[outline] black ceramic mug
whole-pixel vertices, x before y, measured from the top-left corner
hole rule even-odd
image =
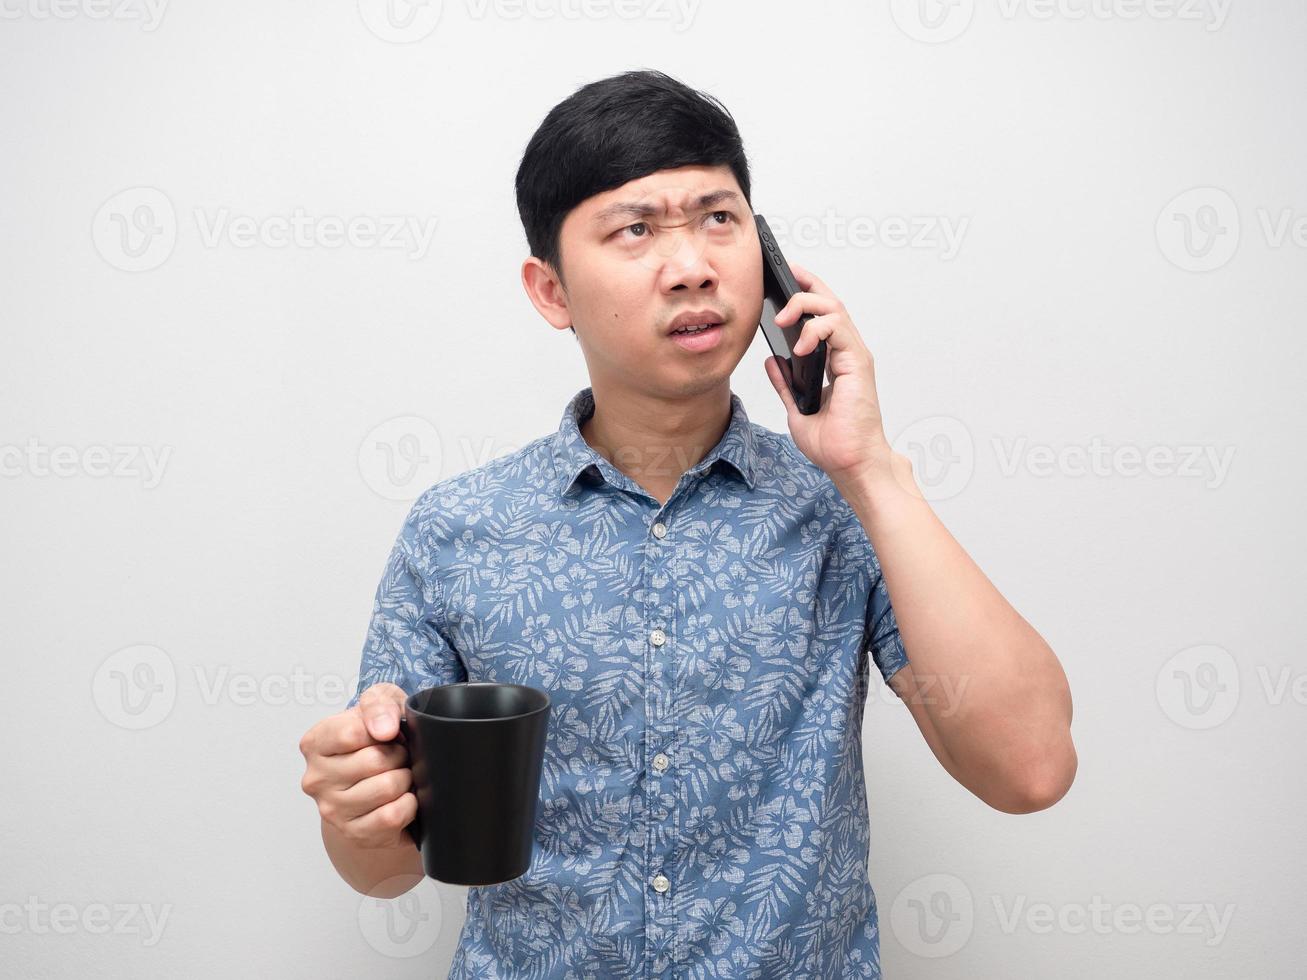
[[[407,828],[421,852],[425,874],[442,882],[465,885],[498,884],[523,875],[530,864],[550,704],[546,692],[523,685],[482,682],[466,682],[426,688],[408,696],[400,726],[407,744],[419,814]]]

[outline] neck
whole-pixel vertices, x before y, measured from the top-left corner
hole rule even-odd
[[[664,503],[685,472],[700,462],[725,434],[730,420],[730,390],[728,382],[705,392],[671,400],[628,390],[614,391],[592,382],[595,405],[594,413],[580,427],[581,435],[590,446],[611,462],[619,470]]]

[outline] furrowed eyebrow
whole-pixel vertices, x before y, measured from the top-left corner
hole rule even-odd
[[[656,208],[648,204],[633,202],[619,202],[606,207],[596,214],[594,221],[597,224],[603,224],[616,217],[623,216],[641,219],[665,213],[664,209]],[[740,199],[740,195],[726,188],[702,194],[695,203],[698,209],[707,209],[722,203],[737,203]]]

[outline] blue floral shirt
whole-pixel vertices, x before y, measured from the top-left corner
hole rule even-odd
[[[908,662],[876,557],[857,516],[824,473],[799,452],[790,437],[749,422],[738,394],[731,393],[731,422],[718,444],[684,475],[663,505],[585,442],[578,427],[594,410],[591,388],[572,398],[557,430],[511,454],[433,485],[412,505],[378,588],[352,706],[366,687],[388,680],[408,691],[464,680],[512,682],[544,689],[552,700],[532,861],[525,875],[508,883],[468,888],[466,917],[449,976],[460,978],[832,978],[880,976],[877,904],[868,876],[868,816],[860,736],[871,661],[886,679]]]

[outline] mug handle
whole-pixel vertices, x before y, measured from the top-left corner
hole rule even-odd
[[[419,851],[421,851],[421,835],[420,814],[415,814],[413,821],[408,824],[406,829]],[[399,733],[403,738],[407,750],[409,742],[409,734],[406,716],[402,712],[399,719]],[[412,767],[412,756],[410,751],[409,756],[409,766]],[[412,791],[416,797],[415,787]]]

